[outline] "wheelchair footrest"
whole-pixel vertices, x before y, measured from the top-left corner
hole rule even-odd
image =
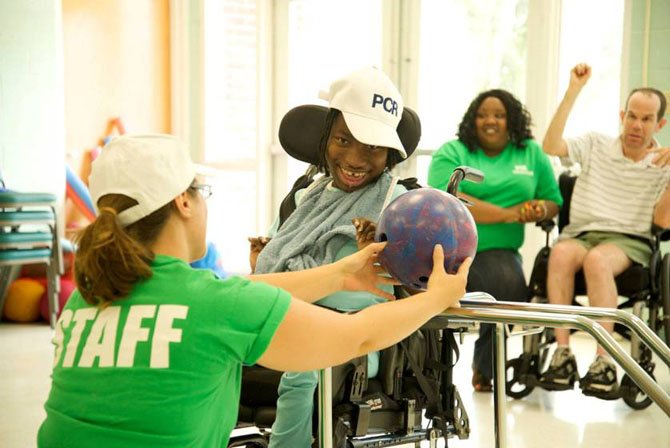
[[[430,440],[428,435],[433,429],[426,430],[424,429],[408,435],[390,433],[373,435],[367,437],[351,439],[347,441],[347,448],[373,448],[389,446],[396,446],[414,443],[419,443],[426,440]]]
[[[355,421],[354,432],[354,436],[358,437],[363,436],[368,432],[370,422],[371,410],[371,406],[365,403],[361,403],[356,405],[356,409],[353,416]]]
[[[405,412],[405,430],[406,434],[412,434],[414,431],[417,425],[421,425],[420,414],[417,422],[416,415],[416,401],[412,399],[403,400],[403,409]]]
[[[620,388],[607,392],[591,390],[592,389],[586,389],[582,390],[583,395],[589,396],[597,398],[604,400],[616,400],[622,397]]]
[[[535,383],[543,389],[549,391],[559,391],[574,390],[575,382],[569,382],[564,384],[550,383],[546,383],[538,381]],[[523,384],[532,385],[532,380]]]

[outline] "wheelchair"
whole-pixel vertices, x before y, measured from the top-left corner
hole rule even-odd
[[[380,352],[379,374],[374,378],[367,378],[367,357],[361,357],[332,368],[332,408],[333,447],[370,447],[414,444],[418,447],[423,440],[435,441],[439,438],[447,439],[456,436],[462,439],[468,438],[470,430],[468,417],[458,392],[452,381],[452,370],[455,350],[453,330],[421,329],[402,342]],[[257,366],[243,368],[242,392],[238,424],[231,437],[229,446],[266,447],[269,440],[269,430],[275,418],[277,394],[281,373]],[[318,433],[319,415],[315,412],[313,419],[314,434]],[[424,427],[424,414],[431,421]],[[318,409],[315,396],[314,409]]]
[[[429,440],[433,447],[439,438],[468,438],[470,430],[468,417],[457,390],[452,381],[452,370],[459,353],[453,334],[471,329],[473,323],[460,323],[448,328],[422,328],[403,341],[380,352],[379,372],[375,378],[368,378],[367,357],[361,357],[332,368],[332,447],[371,447],[413,444],[418,447],[422,441]],[[258,366],[243,367],[238,424],[231,435],[229,447],[266,447],[269,441],[270,431],[276,415],[277,390],[282,373]],[[328,109],[320,106],[300,106],[289,111],[280,124],[279,141],[289,155],[310,165],[307,172],[296,181],[293,187],[281,204],[279,218],[280,226],[295,208],[295,193],[311,184],[316,174],[317,153]],[[399,136],[409,154],[418,146],[421,130],[419,118],[411,109],[405,108],[398,129]],[[452,176],[452,192],[464,178],[477,181],[477,173],[471,173],[464,167]],[[313,418],[313,433],[317,435],[321,416],[315,411]],[[415,178],[400,181],[409,189],[418,187]],[[402,297],[402,289],[396,289],[396,296]],[[319,437],[328,438],[328,433]]]
[[[633,265],[614,279],[620,296],[626,300],[617,307],[623,309],[631,308],[634,315],[643,318],[653,332],[664,337],[663,341],[670,347],[670,254],[661,255],[660,245],[662,241],[670,240],[670,229],[654,228],[650,264],[648,268],[637,265]],[[527,396],[538,386],[541,373],[545,370],[551,345],[555,342],[552,329],[545,330],[523,336],[523,350],[520,357],[506,361],[506,392],[509,397],[520,399]],[[532,296],[531,302],[547,303],[546,277],[550,248],[550,235],[555,225],[554,221],[545,221],[537,224],[546,232],[546,243],[536,257],[529,283]],[[636,384],[627,374],[622,377],[617,396],[598,398],[611,399],[622,398],[629,407],[638,410],[646,408],[653,402]],[[615,331],[631,340],[631,356],[652,378],[655,366],[650,349],[624,327],[615,323]],[[567,172],[559,175],[559,187],[564,199],[564,204],[558,216],[558,226],[559,232],[568,224],[570,203],[572,193],[577,177]],[[586,295],[586,287],[583,272],[579,271],[575,279],[575,295]]]

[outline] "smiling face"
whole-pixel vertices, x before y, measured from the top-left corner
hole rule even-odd
[[[629,98],[626,110],[621,112],[621,117],[623,129],[621,137],[624,149],[632,152],[645,150],[650,147],[654,134],[659,131],[664,123],[658,121],[658,116],[660,105],[660,99],[655,95],[642,92],[636,92]]]
[[[363,144],[354,138],[348,128],[342,115],[338,114],[334,120],[328,140],[326,152],[326,161],[335,186],[343,191],[352,192],[376,181],[386,168],[389,148]]]
[[[491,96],[483,100],[477,111],[475,122],[477,137],[480,147],[488,154],[496,154],[503,150],[508,143],[509,137],[507,127],[507,112],[501,100],[495,97]]]

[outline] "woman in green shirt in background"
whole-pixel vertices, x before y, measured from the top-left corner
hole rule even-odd
[[[550,161],[532,135],[530,114],[512,94],[504,90],[494,89],[479,94],[470,104],[459,126],[458,139],[447,142],[434,153],[428,172],[429,186],[445,190],[450,175],[456,166],[465,165],[481,170],[485,175],[482,183],[462,183],[460,195],[473,203],[470,210],[476,222],[479,239],[477,253],[469,274],[467,290],[488,292],[499,300],[512,301],[527,301],[529,296],[523,271],[519,249],[523,244],[525,223],[540,221],[554,217],[558,212],[562,200]],[[480,336],[475,345],[472,383],[476,391],[488,392],[492,390],[492,334],[493,324],[482,324],[480,330]]]

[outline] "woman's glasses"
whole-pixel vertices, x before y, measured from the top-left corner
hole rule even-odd
[[[208,199],[213,194],[212,190],[212,186],[207,184],[199,184],[189,187],[191,188],[199,191],[202,196],[204,199]]]

